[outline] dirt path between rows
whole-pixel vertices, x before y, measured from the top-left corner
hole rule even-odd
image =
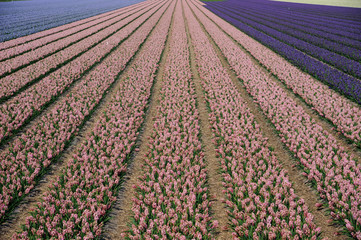
[[[132,209],[133,203],[132,199],[135,195],[135,188],[132,187],[137,184],[141,176],[143,176],[143,165],[145,162],[145,154],[149,151],[148,142],[153,130],[154,119],[157,113],[157,107],[160,101],[160,93],[163,83],[163,76],[165,68],[165,65],[169,51],[170,36],[171,36],[174,18],[174,9],[168,35],[164,49],[161,58],[156,78],[152,90],[146,115],[142,128],[140,132],[139,139],[136,145],[138,150],[130,160],[128,165],[127,174],[124,178],[124,182],[120,190],[116,200],[109,215],[112,218],[107,222],[103,228],[103,234],[100,239],[122,239],[122,234],[128,230],[129,230],[128,225],[133,215]]]
[[[318,226],[322,228],[322,237],[326,237],[330,240],[337,239],[343,239],[346,237],[334,235],[341,229],[327,223],[331,216],[326,215],[326,211],[324,209],[320,210],[314,204],[319,203],[319,199],[315,190],[311,186],[307,184],[306,180],[299,170],[295,167],[296,162],[291,153],[281,141],[280,137],[278,136],[274,127],[272,124],[263,113],[259,106],[255,103],[253,99],[247,92],[245,87],[238,79],[235,73],[231,68],[221,51],[207,32],[197,17],[196,17],[214,48],[218,56],[229,75],[236,86],[242,97],[253,114],[257,123],[259,124],[263,134],[268,140],[269,146],[274,148],[275,155],[282,165],[288,172],[289,178],[293,184],[294,191],[299,197],[304,199],[314,217],[314,221]]]
[[[211,130],[211,126],[208,117],[209,117],[204,94],[202,89],[201,82],[195,60],[195,56],[187,21],[183,12],[183,15],[185,22],[190,54],[190,59],[193,83],[196,91],[197,103],[199,114],[199,119],[202,147],[204,154],[208,176],[207,178],[208,186],[212,203],[211,207],[211,211],[213,219],[218,221],[219,224],[214,235],[220,240],[233,239],[228,227],[228,217],[226,205],[222,201],[225,197],[222,190],[224,190],[222,183],[222,177],[220,172],[221,166],[219,161],[216,156],[215,146],[212,141],[213,136]]]
[[[36,208],[36,205],[42,198],[67,164],[76,152],[79,146],[92,131],[95,124],[107,107],[108,104],[119,88],[120,84],[124,80],[122,76],[126,76],[132,64],[135,60],[137,55],[142,49],[142,43],[141,47],[135,52],[133,56],[128,62],[124,69],[120,72],[118,77],[105,93],[105,95],[95,107],[93,112],[89,115],[89,119],[81,126],[77,135],[70,140],[69,144],[56,160],[48,168],[45,174],[34,188],[21,202],[10,215],[9,219],[0,225],[0,239],[11,239],[14,234],[22,230],[20,226],[26,223],[26,218],[30,216],[29,212]],[[51,111],[57,103],[55,101],[51,106],[41,113],[34,122],[30,123],[22,132],[25,131],[38,122],[41,117]],[[81,81],[77,81],[67,93],[70,93],[74,91],[76,85],[81,83]],[[61,101],[66,95],[62,94],[57,101]],[[144,42],[148,39],[152,32],[150,32]],[[128,37],[118,45],[121,46],[123,42],[128,39]],[[88,73],[81,78],[85,78],[89,73]],[[136,31],[135,30],[129,37]]]

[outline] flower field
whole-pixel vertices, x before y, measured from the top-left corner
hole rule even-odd
[[[357,9],[265,1],[239,1],[201,2],[197,0],[148,0],[114,10],[111,4],[91,17],[76,21],[76,10],[71,23],[58,21],[57,27],[24,32],[25,36],[0,43],[0,239],[303,239],[361,239],[361,21]]]

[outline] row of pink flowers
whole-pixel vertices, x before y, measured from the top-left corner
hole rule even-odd
[[[35,184],[36,178],[45,171],[53,159],[60,155],[71,138],[78,132],[79,128],[90,115],[93,109],[97,106],[99,102],[124,68],[139,48],[160,17],[161,13],[154,8],[151,12],[147,13],[150,16],[152,12],[157,12],[148,20],[113,52],[90,72],[85,76],[83,81],[74,87],[73,91],[69,92],[60,100],[45,114],[39,119],[25,132],[14,141],[5,149],[0,154],[1,163],[0,168],[0,218],[2,218],[9,208],[19,202],[24,194],[28,194]]]
[[[257,65],[253,62],[251,58],[246,54],[227,36],[207,18],[202,15],[202,22],[235,71],[246,87],[247,91],[250,93],[266,115],[274,125],[282,141],[298,159],[298,165],[302,168],[304,176],[314,185],[325,205],[329,207],[332,217],[345,227],[349,235],[357,239],[361,239],[361,194],[360,190],[361,182],[361,168],[343,148],[338,145],[334,137],[324,130],[291,98],[285,90]]]
[[[353,141],[361,148],[361,110],[360,106],[330,88],[321,82],[313,78],[308,74],[302,71],[274,52],[242,32],[235,29],[235,27],[221,19],[208,10],[203,11],[228,34],[240,44],[264,66],[280,80],[286,84],[294,93],[298,95],[318,113],[333,123],[337,130],[341,132],[346,137]]]
[[[57,96],[66,90],[69,86],[71,84],[78,79],[92,66],[98,62],[113,49],[117,46],[148,18],[153,11],[146,13],[146,12],[155,7],[152,5],[143,10],[133,14],[132,18],[140,17],[130,23],[112,36],[101,42],[82,55],[51,74],[13,98],[9,100],[2,105],[0,105],[0,141],[6,137],[12,135],[12,132],[22,126],[24,122],[25,122],[35,114],[39,113],[44,107],[44,105],[48,104],[58,97]]]
[[[26,36],[18,38],[3,42],[0,43],[0,51],[3,50],[11,48],[15,48],[19,45],[20,45],[43,38],[50,36],[54,34],[62,34],[63,31],[69,30],[72,28],[80,26],[88,23],[111,15],[116,14],[122,11],[126,11],[131,9],[135,7],[141,6],[147,3],[148,2],[143,2],[136,4],[132,5],[116,10],[108,12],[91,17],[87,18],[67,24],[63,25]],[[49,41],[40,40],[44,42],[48,42]],[[63,35],[59,35],[60,38]]]
[[[126,75],[122,77],[121,85],[107,105],[106,111],[99,118],[94,125],[92,132],[88,134],[59,176],[55,180],[44,196],[42,201],[37,203],[37,207],[28,218],[23,232],[16,235],[16,239],[47,239],[51,238],[58,239],[91,239],[97,237],[101,234],[101,228],[107,212],[116,198],[117,190],[126,170],[127,162],[135,146],[140,127],[143,121],[155,74],[168,32],[173,8],[172,6],[166,12],[137,56]],[[165,5],[160,13],[165,11]]]
[[[281,166],[267,142],[247,105],[223,66],[207,37],[186,3],[184,7],[189,26],[199,72],[207,103],[209,107],[209,116],[216,148],[221,165],[226,198],[225,204],[227,205],[234,239],[317,239],[321,231],[313,222],[313,217],[303,199],[297,197],[285,170]],[[204,17],[197,8],[191,7],[196,16],[203,20]],[[201,22],[207,26],[206,21]]]
[[[10,96],[24,86],[30,83],[36,79],[54,69],[59,67],[70,59],[82,53],[87,51],[102,41],[109,43],[109,36],[119,31],[123,31],[124,27],[138,17],[147,10],[149,10],[149,6],[148,4],[145,11],[137,12],[141,9],[137,8],[113,18],[110,20],[60,40],[11,59],[4,61],[0,66],[0,74],[28,63],[35,60],[40,60],[1,79],[0,86],[0,98],[3,97]],[[62,50],[45,58],[43,56],[53,52],[53,51],[66,47]],[[77,42],[72,45],[68,47],[72,42]]]
[[[211,221],[209,213],[210,206],[209,195],[206,182],[207,174],[200,139],[199,113],[196,106],[195,91],[191,79],[191,73],[189,61],[189,50],[180,0],[178,0],[174,15],[174,22],[170,36],[170,49],[166,61],[165,72],[159,99],[154,99],[160,101],[157,110],[152,135],[149,139],[149,147],[144,166],[144,174],[136,187],[136,195],[133,201],[132,209],[134,214],[129,233],[125,234],[125,239],[208,239],[212,238],[211,229],[217,223]]]
[[[105,22],[120,15],[124,16],[123,14],[128,12],[133,9],[126,8],[128,9],[121,8],[121,9],[106,15],[98,17],[94,20],[84,23],[54,34],[48,35],[30,42],[25,43],[17,46],[0,51],[0,61],[10,58],[30,50],[34,50],[39,47],[41,47],[53,42],[57,41],[61,41],[61,39],[77,33],[94,26]],[[107,25],[111,24],[112,21],[107,24]],[[140,9],[136,7],[135,9]]]

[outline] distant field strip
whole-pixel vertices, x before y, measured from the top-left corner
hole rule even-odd
[[[361,2],[356,0],[271,0],[274,1],[291,2],[295,3],[314,4],[324,5],[335,6],[348,7],[361,8]]]

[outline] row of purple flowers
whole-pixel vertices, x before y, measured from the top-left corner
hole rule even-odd
[[[323,201],[323,205],[330,209],[332,218],[340,224],[345,227],[349,236],[359,239],[361,239],[361,196],[360,192],[361,174],[361,167],[342,147],[337,144],[336,139],[315,122],[293,99],[289,97],[286,91],[266,73],[258,66],[253,62],[252,58],[243,51],[224,33],[208,20],[206,20],[210,25],[204,24],[227,59],[233,69],[244,84],[247,90],[259,105],[264,113],[274,125],[282,141],[294,155],[297,159],[297,165],[302,169],[303,174],[314,187]],[[211,19],[218,18],[214,15],[210,15]],[[232,31],[238,31],[234,27]],[[221,21],[216,21],[222,25]],[[252,44],[259,44],[255,42]]]
[[[341,132],[344,136],[354,142],[359,146],[361,146],[361,129],[360,125],[361,121],[361,109],[359,106],[328,87],[324,84],[314,79],[309,75],[303,72],[294,66],[271,50],[255,41],[255,40],[239,31],[235,31],[233,26],[223,21],[220,21],[219,18],[212,18],[216,23],[220,25],[223,31],[224,31],[234,39],[252,55],[262,65],[272,73],[289,88],[296,94],[298,95],[322,116],[326,118],[334,124],[337,130]],[[213,13],[209,12],[207,15],[211,16]]]
[[[321,229],[314,224],[313,217],[303,199],[297,197],[285,170],[281,166],[267,140],[262,134],[262,132],[253,115],[247,106],[236,86],[232,81],[202,29],[186,4],[185,7],[185,14],[189,23],[191,36],[195,51],[196,59],[207,103],[209,107],[209,118],[212,128],[215,146],[220,160],[226,197],[226,203],[232,229],[233,239],[318,239]],[[204,16],[195,6],[190,6],[195,14],[199,18],[205,29],[217,42],[225,40],[221,31]],[[233,45],[228,42],[223,42],[224,45]],[[232,53],[237,57],[237,52]]]
[[[354,43],[349,45],[347,40],[351,41],[350,39],[345,37],[334,34],[328,33],[314,29],[312,24],[307,24],[305,23],[301,24],[285,17],[283,19],[279,17],[277,18],[270,14],[266,11],[251,11],[247,8],[248,9],[242,9],[241,7],[237,9],[236,14],[240,14],[248,19],[261,24],[267,26],[280,32],[302,40],[316,46],[336,53],[331,60],[335,58],[339,54],[347,58],[360,62],[361,60],[361,41],[354,40],[353,39]],[[329,62],[335,66],[338,66],[337,63]],[[233,10],[226,7],[223,8],[231,11]],[[327,61],[322,55],[324,61]],[[331,54],[328,54],[323,56],[328,56]],[[345,64],[340,67],[344,67]],[[352,74],[352,69],[350,69],[351,72]],[[348,69],[343,70],[347,71]]]
[[[208,4],[207,7],[208,8],[221,17],[231,23],[242,31],[251,36],[287,59],[302,70],[306,71],[321,81],[327,84],[332,88],[337,90],[361,104],[361,81],[358,79],[348,74],[312,57],[297,49],[295,47],[299,48],[303,50],[308,49],[312,49],[308,53],[312,52],[314,54],[323,54],[323,51],[316,50],[316,47],[298,39],[293,38],[271,29],[266,30],[266,26],[260,26],[258,23],[246,21],[245,19],[239,20],[240,16],[227,10],[223,10],[214,4]],[[354,73],[358,75],[360,70],[351,64],[350,67],[354,69]],[[231,4],[231,1],[224,4]],[[342,61],[337,64],[343,64]],[[287,40],[287,44],[283,42]],[[328,58],[326,53],[324,56]],[[292,41],[292,45],[289,41],[288,40]]]
[[[319,47],[318,44],[322,44],[324,38],[319,38],[317,42],[314,42],[315,38],[304,33],[300,33],[292,29],[283,26],[277,22],[262,19],[261,14],[254,16],[247,13],[239,13],[238,9],[234,12],[234,8],[218,6],[217,9],[237,20],[250,26],[270,36],[307,54],[344,72],[357,78],[361,78],[361,63],[342,55],[324,48],[323,46]],[[361,58],[361,51],[358,49],[352,49],[348,52]],[[342,46],[338,45],[339,50],[343,48]],[[308,28],[312,29],[312,25]]]
[[[351,46],[356,44],[356,45],[360,46],[361,35],[360,22],[352,22],[357,25],[354,25],[348,21],[346,22],[339,18],[331,17],[324,18],[316,13],[309,12],[298,12],[297,9],[298,4],[290,4],[289,9],[286,7],[279,7],[280,3],[270,2],[264,2],[260,6],[259,2],[254,1],[252,2],[248,1],[246,5],[249,12],[258,13],[262,13],[262,15],[271,17],[277,21],[288,25],[290,22],[295,23],[299,26],[312,26],[312,29],[308,29],[306,30],[321,36],[330,36],[332,40],[343,42]],[[238,9],[245,9],[245,2],[241,1],[233,1],[234,6]],[[315,4],[309,7],[316,8]]]

